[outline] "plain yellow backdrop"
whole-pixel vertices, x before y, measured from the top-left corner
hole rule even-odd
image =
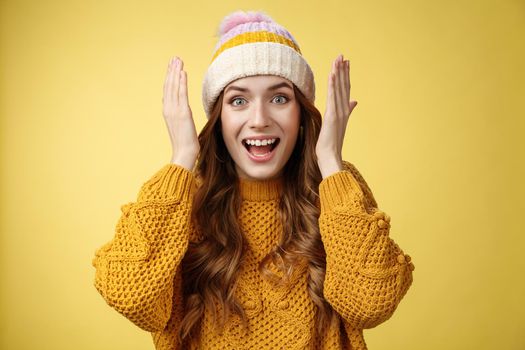
[[[94,270],[90,263],[95,250],[113,236],[121,205],[135,199],[141,184],[171,159],[170,141],[161,112],[162,89],[169,57],[182,56],[188,73],[190,101],[199,131],[206,122],[201,102],[201,83],[216,41],[215,33],[223,16],[236,9],[265,11],[293,34],[316,75],[317,107],[324,112],[328,74],[332,60],[342,52],[351,62],[352,98],[358,101],[347,128],[343,157],[356,165],[369,183],[382,210],[392,217],[390,235],[415,261],[414,283],[390,320],[364,333],[369,349],[525,349],[525,338],[524,177],[525,95],[525,2],[521,0],[463,1],[227,1],[0,1],[1,253],[1,303],[0,348],[5,349],[154,349],[150,336],[108,306],[93,286]]]

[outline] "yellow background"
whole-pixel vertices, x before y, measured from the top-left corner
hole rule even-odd
[[[90,263],[95,250],[111,238],[123,204],[134,200],[141,184],[171,159],[170,141],[161,112],[162,88],[169,58],[174,55],[182,56],[189,76],[190,101],[199,131],[206,122],[200,98],[202,80],[216,41],[214,35],[223,16],[236,9],[262,9],[293,33],[316,76],[318,108],[324,113],[327,77],[332,60],[341,52],[351,61],[352,98],[359,102],[350,119],[345,139],[344,158],[356,164],[373,190],[380,207],[391,216],[391,236],[415,262],[414,283],[390,320],[364,333],[369,349],[525,349],[524,173],[525,97],[525,2],[521,0],[463,1],[252,1],[184,1],[5,1],[0,2],[1,135],[1,304],[0,349],[154,349],[150,336],[107,306],[93,285],[94,269]]]

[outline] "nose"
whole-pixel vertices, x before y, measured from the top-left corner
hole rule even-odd
[[[265,108],[264,103],[263,103],[259,101],[254,103],[254,108],[252,116],[249,123],[251,128],[255,128],[257,129],[264,128],[270,125],[270,119],[268,113],[270,112]]]

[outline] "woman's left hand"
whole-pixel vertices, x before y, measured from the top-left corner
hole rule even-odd
[[[319,166],[323,179],[343,169],[342,162],[342,148],[347,124],[351,113],[357,104],[357,101],[350,101],[350,93],[349,60],[343,61],[343,55],[339,55],[332,64],[332,69],[329,75],[327,101],[325,114],[323,119],[319,137],[316,147],[316,153]]]

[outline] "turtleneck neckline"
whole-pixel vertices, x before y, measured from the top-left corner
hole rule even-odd
[[[281,176],[280,178],[268,180],[254,180],[239,178],[241,198],[245,200],[257,201],[274,200],[279,198],[282,192],[283,184],[283,179]]]

